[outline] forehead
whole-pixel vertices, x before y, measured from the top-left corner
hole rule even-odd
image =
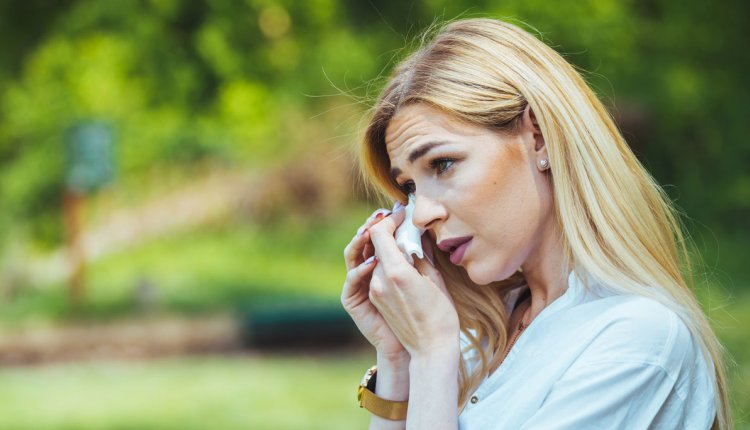
[[[401,108],[391,120],[386,130],[385,137],[386,148],[392,164],[399,159],[405,156],[409,149],[415,145],[430,141],[445,140],[455,140],[459,137],[474,134],[475,130],[453,117],[435,108],[422,104],[415,104]]]

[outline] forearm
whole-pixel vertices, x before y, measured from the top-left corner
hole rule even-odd
[[[458,429],[458,413],[457,409],[458,391],[458,374],[459,348],[457,344],[450,348],[411,358],[409,369],[410,380],[408,416],[406,426],[409,430],[436,430],[440,429],[453,430]]]
[[[378,368],[375,392],[378,396],[388,400],[399,401],[407,400],[409,395],[409,363],[410,359],[407,353],[397,357],[386,357],[378,354],[377,359],[377,364]],[[401,430],[405,429],[406,421],[402,420],[397,421],[385,419],[373,414],[372,413],[369,430]]]

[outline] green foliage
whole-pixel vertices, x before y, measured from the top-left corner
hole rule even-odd
[[[310,118],[329,108],[319,96],[343,90],[356,97],[373,96],[379,88],[369,85],[373,78],[386,74],[403,47],[432,21],[462,16],[504,16],[532,29],[584,71],[586,77],[612,107],[634,149],[661,182],[676,185],[678,203],[692,215],[728,231],[742,228],[750,210],[750,183],[745,172],[750,146],[744,136],[744,120],[750,113],[750,87],[741,84],[750,70],[750,52],[736,48],[747,39],[748,4],[730,0],[717,7],[704,3],[673,0],[620,2],[614,0],[547,2],[541,0],[392,2],[232,0],[218,1],[145,0],[130,2],[71,0],[63,3],[0,1],[0,33],[5,41],[0,63],[0,206],[8,213],[0,230],[7,232],[10,224],[30,227],[31,236],[48,247],[61,243],[59,216],[63,183],[62,133],[80,120],[97,119],[113,123],[117,138],[117,171],[123,180],[163,164],[185,165],[210,158],[239,165],[258,165],[307,142],[302,138],[288,139],[289,118]],[[628,114],[641,120],[628,123]]]

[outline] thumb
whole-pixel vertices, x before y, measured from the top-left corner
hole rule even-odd
[[[392,213],[388,215],[371,228],[371,234],[373,242],[376,242],[376,240],[374,232],[393,238],[395,232],[398,227],[405,219],[405,207],[398,202]],[[375,243],[376,247],[377,243]]]
[[[379,224],[383,224],[384,230],[392,234],[393,235],[398,227],[398,226],[402,224],[405,219],[406,212],[405,207],[399,202],[397,202],[395,207],[390,215],[385,217]]]
[[[403,221],[405,217],[405,211],[403,207],[398,208],[392,213],[370,228],[370,239],[374,248],[377,258],[386,266],[393,267],[400,264],[408,264],[404,258],[403,254],[396,244],[394,234],[395,230]]]

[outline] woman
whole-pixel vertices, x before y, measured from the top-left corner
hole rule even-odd
[[[363,143],[361,161],[366,178],[397,202],[393,211],[379,210],[364,223],[344,252],[348,272],[341,303],[377,352],[377,372],[368,372],[362,385],[360,405],[373,411],[371,429],[409,428],[430,429],[616,429],[732,428],[720,344],[686,283],[681,265],[688,257],[676,215],[662,190],[638,162],[599,100],[572,67],[558,53],[514,25],[491,19],[471,19],[452,22],[396,68],[374,109]],[[422,231],[426,256],[410,265],[394,241],[394,231],[405,218],[402,202],[414,197],[413,224]]]

